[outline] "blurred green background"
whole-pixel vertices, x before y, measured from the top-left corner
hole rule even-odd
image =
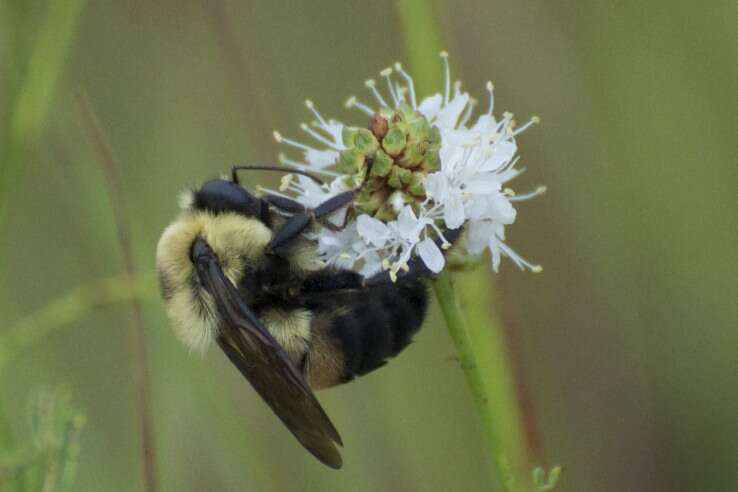
[[[496,278],[510,346],[538,429],[543,464],[565,467],[557,491],[670,491],[738,490],[738,4],[734,0],[674,1],[471,1],[426,3],[441,27],[440,36],[465,87],[484,100],[484,81],[495,81],[497,110],[513,110],[521,120],[539,114],[543,121],[519,140],[525,173],[516,184],[518,191],[547,183],[549,194],[521,206],[517,224],[509,229],[509,243],[524,256],[545,266],[542,275],[525,274],[506,261]],[[0,331],[79,285],[120,273],[122,262],[104,176],[74,94],[86,93],[118,161],[138,271],[152,272],[157,237],[175,214],[178,191],[226,171],[231,164],[273,162],[279,151],[271,131],[297,136],[299,122],[309,118],[302,101],[310,97],[324,114],[362,125],[360,114],[342,109],[349,94],[365,95],[363,80],[422,46],[408,46],[394,2],[141,1],[107,2],[1,0],[0,11],[0,196],[5,204],[0,217]],[[343,471],[329,470],[307,455],[217,350],[202,358],[190,356],[169,331],[160,301],[153,296],[143,304],[161,490],[356,490],[495,490],[476,414],[436,307],[414,345],[384,369],[345,386],[318,395],[345,440]],[[142,491],[134,397],[130,305],[103,305],[14,358],[0,373],[0,399],[19,442],[26,436],[26,401],[36,387],[66,382],[88,421],[82,436],[77,491]],[[13,123],[18,104],[26,104],[39,121]],[[251,183],[276,183],[275,176],[251,176]],[[28,87],[43,97],[23,102]]]

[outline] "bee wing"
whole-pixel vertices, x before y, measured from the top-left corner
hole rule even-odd
[[[335,444],[343,445],[340,436],[299,371],[292,363],[283,349],[245,303],[234,286],[224,274],[215,255],[203,240],[199,240],[208,249],[197,252],[197,244],[192,250],[200,279],[214,298],[221,320],[220,332],[217,338],[219,345],[231,361],[303,446],[323,463],[333,468],[341,468],[342,460]]]

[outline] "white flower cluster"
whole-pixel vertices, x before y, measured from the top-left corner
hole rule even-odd
[[[412,205],[399,201],[393,205],[397,213],[397,219],[385,223],[364,213],[337,232],[323,227],[316,235],[319,251],[327,263],[347,268],[358,268],[366,276],[384,268],[394,277],[401,269],[405,269],[411,257],[416,253],[431,271],[440,273],[446,262],[441,250],[450,246],[444,237],[444,231],[465,226],[469,233],[464,245],[470,254],[481,254],[487,247],[491,253],[493,270],[498,271],[501,256],[507,256],[521,268],[538,272],[541,268],[526,261],[505,244],[505,226],[513,223],[517,217],[513,203],[531,198],[546,191],[544,186],[522,196],[503,186],[523,171],[514,165],[518,162],[516,136],[536,122],[536,117],[516,129],[511,113],[504,113],[499,121],[493,114],[494,106],[493,86],[488,82],[489,108],[472,123],[475,101],[455,83],[452,90],[447,55],[444,51],[441,55],[445,66],[445,81],[443,94],[435,94],[417,103],[412,79],[398,62],[394,67],[400,82],[392,78],[393,69],[382,70],[390,99],[388,104],[373,80],[365,82],[380,108],[396,108],[401,104],[408,104],[441,132],[440,157],[441,169],[425,176],[426,200]],[[346,190],[345,180],[331,168],[345,148],[342,138],[343,124],[334,120],[326,120],[309,100],[305,103],[316,119],[310,125],[302,123],[301,128],[321,145],[317,148],[286,138],[275,132],[277,141],[302,151],[302,161],[291,160],[282,155],[280,159],[283,163],[330,177],[330,183],[322,186],[301,175],[282,182],[281,192],[291,192],[294,198],[307,207],[314,207],[334,195]],[[345,105],[373,116],[379,112],[351,96]],[[342,224],[345,214],[345,209],[330,219],[336,224]]]

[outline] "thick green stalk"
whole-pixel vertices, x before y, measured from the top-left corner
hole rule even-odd
[[[516,381],[504,328],[498,312],[494,312],[495,288],[492,274],[487,270],[488,262],[484,262],[476,268],[454,274],[457,281],[457,292],[467,324],[468,335],[476,358],[477,367],[482,376],[485,392],[490,404],[488,410],[494,424],[498,430],[500,449],[492,449],[495,459],[502,458],[519,487],[530,479],[529,475],[535,460],[526,442],[526,434],[524,430],[524,421],[516,388]]]
[[[443,70],[438,58],[439,52],[443,50],[441,30],[438,24],[435,6],[434,2],[427,0],[399,0],[398,5],[398,10],[405,46],[405,51],[408,63],[411,68],[418,93],[427,95],[431,92],[437,92],[443,80]]]
[[[460,363],[481,421],[484,437],[493,458],[495,477],[506,491],[522,490],[530,481],[529,473],[533,459],[529,456],[517,394],[502,324],[498,315],[490,310],[490,305],[495,296],[491,275],[483,268],[458,274],[456,284],[448,271],[442,272],[433,283],[435,292],[450,334],[457,350]],[[442,86],[442,65],[438,57],[444,47],[433,0],[401,0],[397,6],[406,45],[406,52],[418,91],[422,96],[439,91]]]
[[[509,489],[510,478],[509,468],[505,466],[506,459],[502,438],[498,430],[499,423],[495,419],[495,414],[492,401],[488,390],[490,385],[484,380],[491,376],[479,362],[474,347],[475,342],[470,335],[470,331],[456,295],[456,291],[450,273],[442,271],[433,282],[433,287],[447,325],[448,331],[456,347],[458,360],[463,372],[481,422],[482,428],[496,468],[497,478],[502,484],[505,490]]]

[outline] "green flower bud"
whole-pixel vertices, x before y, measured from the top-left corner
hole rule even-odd
[[[358,193],[354,202],[357,209],[361,212],[372,215],[376,214],[378,210],[384,206],[386,202],[387,192],[384,190],[375,191],[368,188],[364,188]]]
[[[426,174],[421,172],[412,172],[410,180],[408,190],[411,194],[417,197],[425,197],[424,181]]]
[[[399,128],[395,126],[388,131],[382,141],[382,146],[387,153],[392,156],[398,156],[403,150],[407,142],[406,135]]]
[[[406,169],[396,166],[394,166],[391,171],[387,182],[390,187],[397,189],[403,188],[407,184],[409,183],[412,175],[412,172]]]
[[[365,155],[369,155],[376,151],[380,144],[370,130],[361,128],[357,130],[354,140],[355,149],[359,152]]]
[[[408,145],[405,149],[405,151],[402,157],[399,161],[400,165],[407,168],[413,168],[419,166],[425,159],[425,155],[430,143],[426,141],[422,141],[417,143]]]
[[[435,151],[431,151],[426,153],[426,158],[422,166],[423,172],[430,173],[435,172],[441,169],[441,163],[439,154],[437,150]]]
[[[378,177],[386,177],[390,172],[394,163],[393,159],[384,152],[380,150],[378,150],[375,155],[373,163],[371,169],[371,175]]]
[[[359,128],[354,127],[344,126],[342,130],[342,137],[343,143],[346,148],[350,148],[354,146],[355,138]]]
[[[348,148],[340,153],[336,166],[338,171],[342,173],[351,175],[358,174],[363,170],[365,162],[365,155],[357,150],[356,148]]]

